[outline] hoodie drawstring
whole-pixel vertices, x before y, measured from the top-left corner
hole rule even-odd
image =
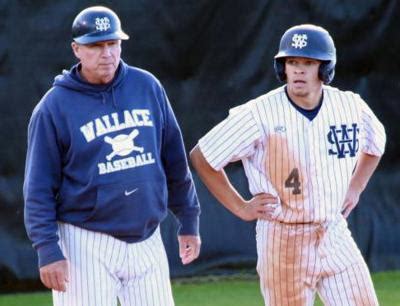
[[[115,109],[117,109],[117,105],[115,97],[114,88],[112,85],[111,90],[112,100],[112,104]],[[106,105],[106,92],[103,91],[101,92],[100,93],[102,97],[102,104]]]
[[[112,99],[112,103],[115,108],[116,109],[117,109],[117,105],[114,92],[114,86],[111,86]]]
[[[102,97],[102,104],[105,105],[106,103],[106,96],[105,92],[100,92],[100,93]]]

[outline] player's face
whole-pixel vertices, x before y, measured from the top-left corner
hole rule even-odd
[[[287,57],[285,63],[285,71],[287,79],[287,88],[290,94],[297,97],[301,98],[305,98],[316,93],[320,92],[322,83],[318,76],[320,61],[317,60],[299,57]]]
[[[83,45],[73,42],[72,47],[76,57],[80,60],[82,67],[81,74],[89,83],[98,84],[104,84],[110,82],[114,76],[119,64],[121,52],[121,40],[109,40],[111,41],[106,41]]]

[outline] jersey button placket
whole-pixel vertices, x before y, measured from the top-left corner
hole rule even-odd
[[[320,199],[319,198],[318,186],[317,181],[318,171],[316,163],[318,151],[319,150],[318,145],[318,139],[314,135],[319,134],[314,131],[317,127],[312,121],[308,127],[307,133],[309,144],[309,164],[310,182],[312,185],[313,201],[314,207],[312,213],[314,220],[319,218],[318,214],[318,210],[316,208],[319,204]]]

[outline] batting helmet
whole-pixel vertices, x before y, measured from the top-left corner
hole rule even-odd
[[[102,6],[94,6],[85,9],[79,13],[73,21],[72,30],[72,36],[74,41],[80,44],[88,44],[102,41],[113,40],[117,40],[121,39],[126,40],[130,37],[122,31],[120,21],[117,15],[111,10]]]
[[[322,61],[319,69],[319,77],[325,84],[329,84],[334,79],[336,60],[336,51],[333,40],[328,31],[327,31],[321,27],[309,24],[304,24],[289,28],[283,35],[280,42],[279,51],[274,58],[274,66],[276,75],[279,81],[286,81],[285,66],[285,57],[302,57]]]

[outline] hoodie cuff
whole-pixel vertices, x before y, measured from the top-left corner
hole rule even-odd
[[[39,264],[39,268],[54,262],[65,259],[65,258],[58,244],[55,242],[56,243],[52,243],[44,245],[37,249],[38,255]]]
[[[178,235],[191,235],[198,236],[199,234],[199,216],[184,216],[179,220],[181,224],[181,225],[178,231]]]

